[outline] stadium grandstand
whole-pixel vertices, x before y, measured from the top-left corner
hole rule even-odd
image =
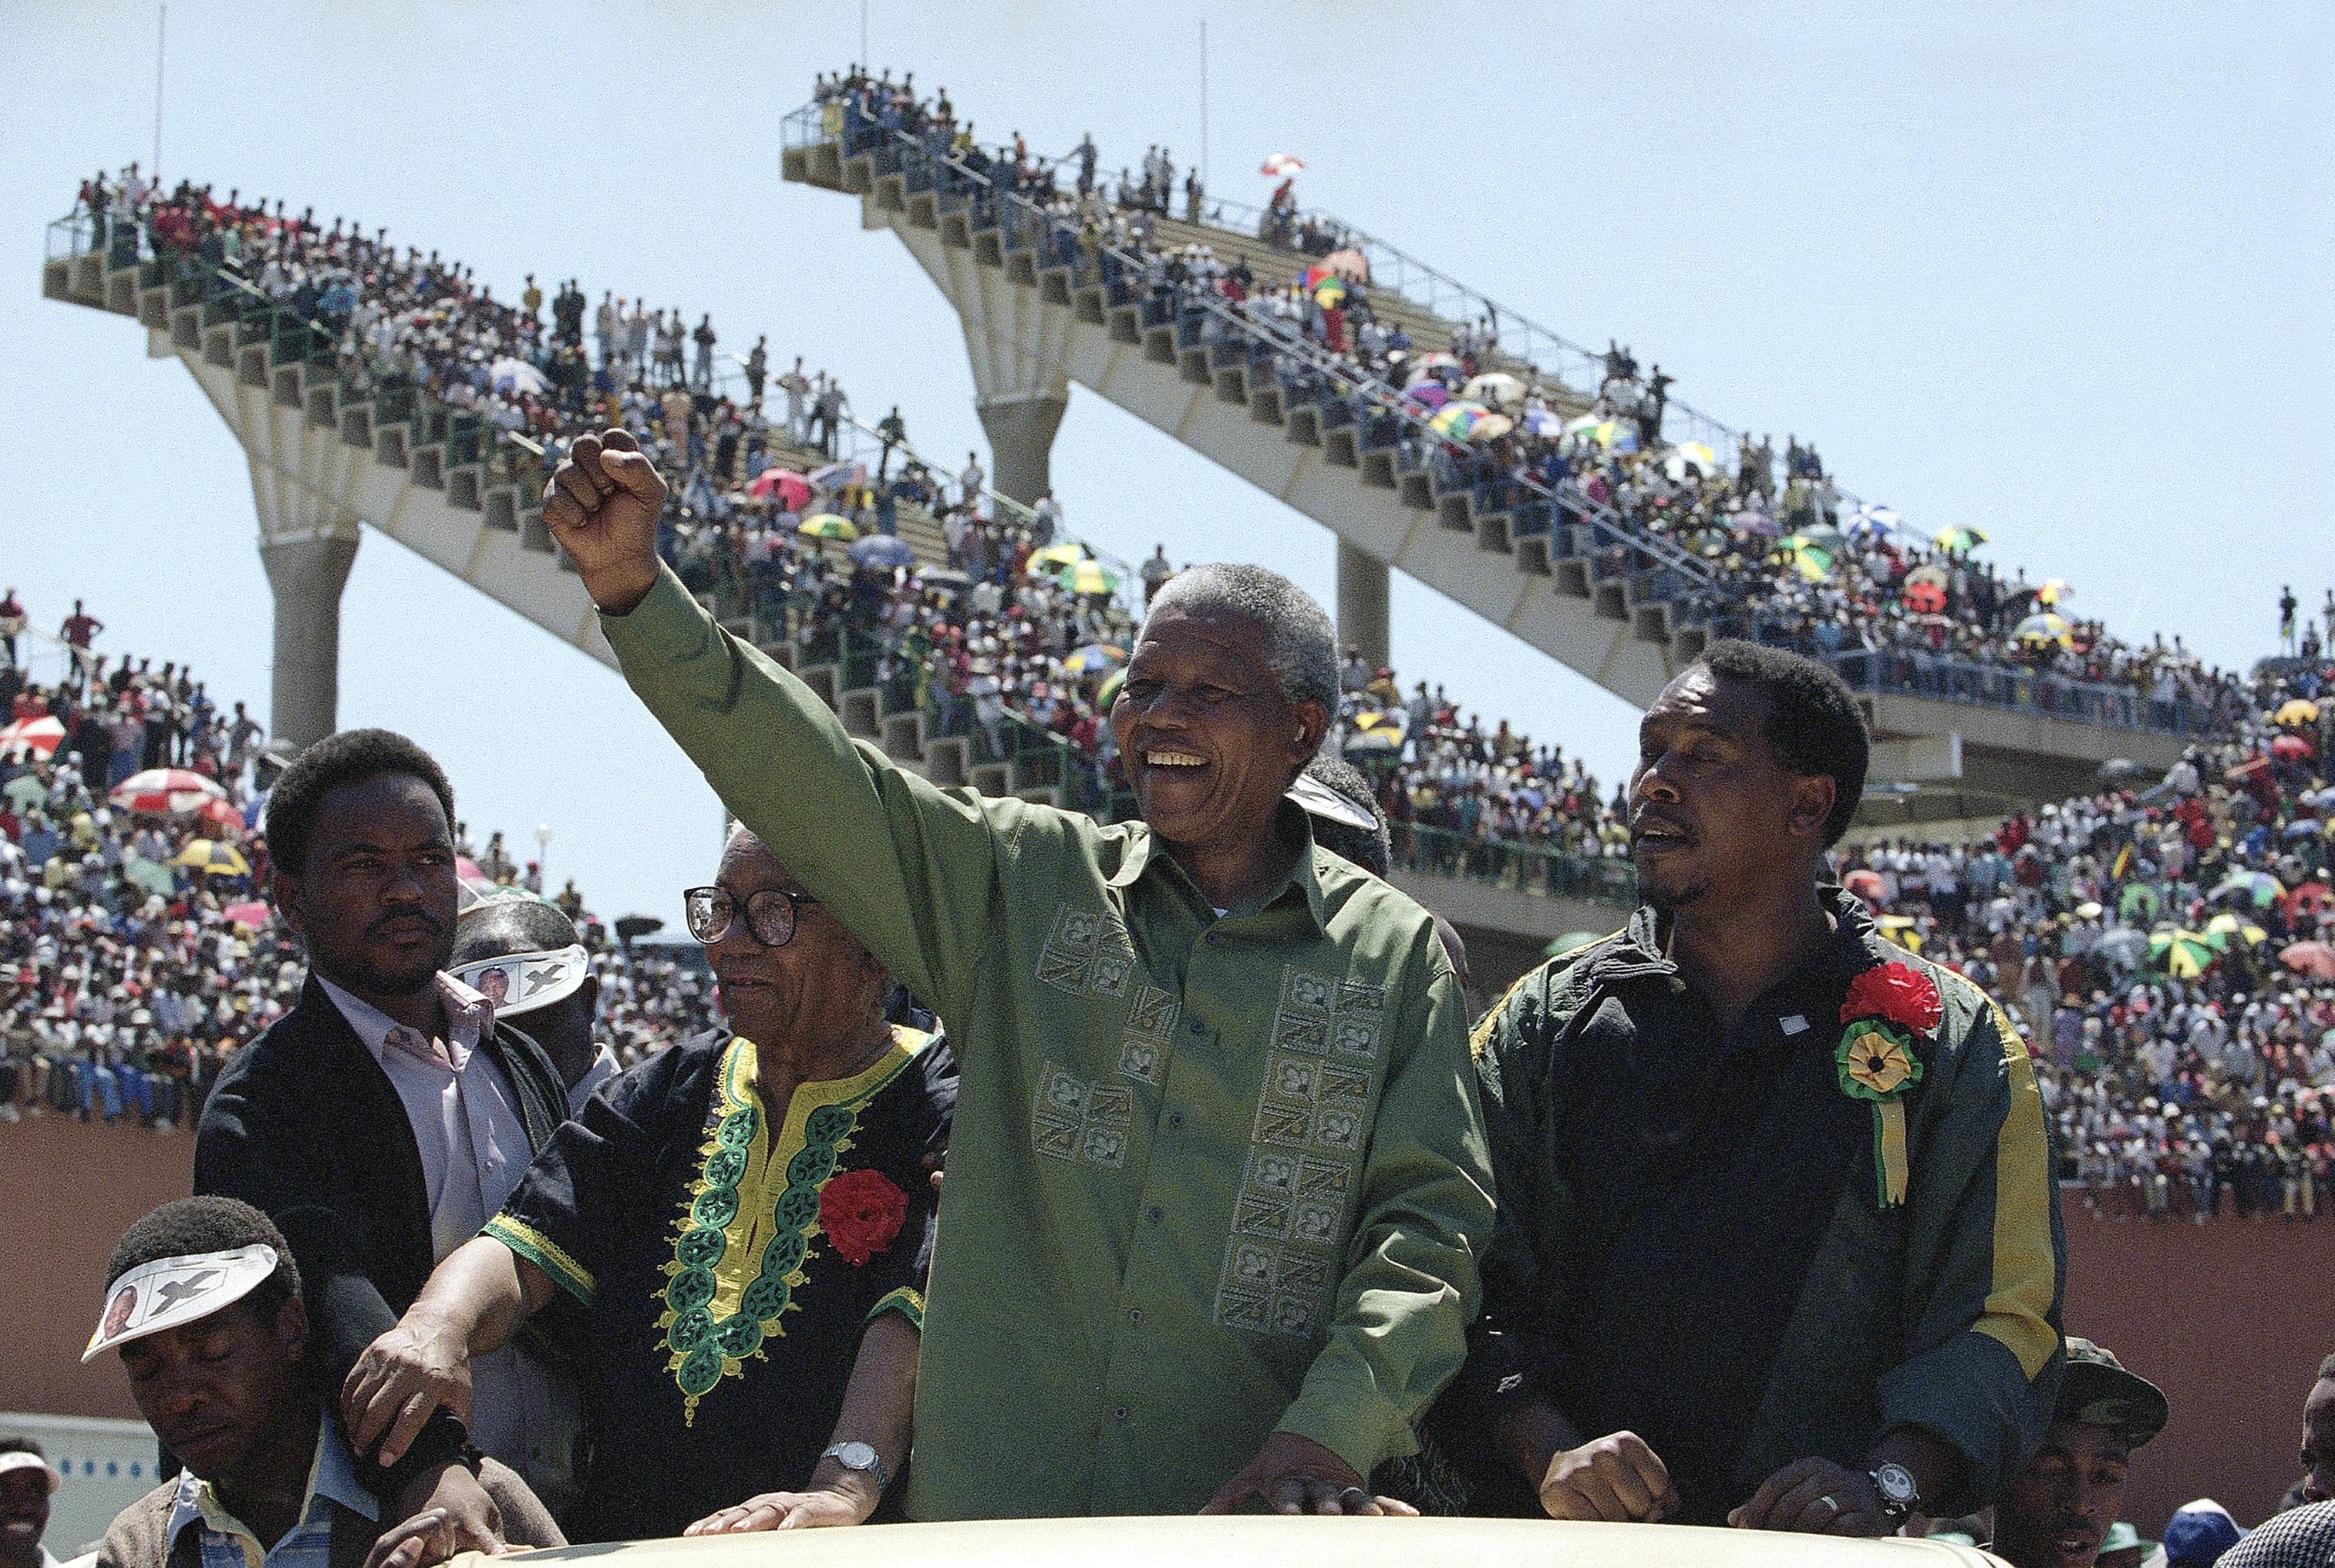
[[[895,232],[958,312],[1003,489],[1028,498],[1043,489],[1048,443],[1076,380],[1323,523],[1338,536],[1341,634],[1386,663],[1386,571],[1400,568],[1640,706],[1715,635],[1749,636],[1824,656],[1863,694],[1877,742],[1868,824],[1980,819],[2083,788],[2107,761],[2167,767],[2193,738],[2221,733],[2244,706],[2242,681],[2205,667],[2177,641],[2129,644],[2067,614],[2068,584],[2001,576],[1976,556],[1983,537],[1952,526],[1925,533],[1842,489],[1811,444],[1790,439],[1784,455],[1670,396],[1671,378],[1617,345],[1593,353],[1335,218],[1297,209],[1287,179],[1263,210],[1185,193],[1156,150],[1139,178],[1100,179],[1090,140],[1061,160],[976,142],[952,106],[856,71],[818,80],[813,102],[788,120],[785,177],[857,196],[866,225]]]
[[[99,185],[57,226],[46,290],[134,315],[190,365],[247,442],[314,443],[342,461],[330,490],[300,479],[330,471],[311,446],[280,492],[336,524],[371,522],[418,547],[463,543],[466,576],[589,647],[588,619],[528,581],[497,576],[496,553],[567,579],[535,508],[543,473],[577,431],[621,422],[675,479],[661,548],[726,624],[797,670],[845,716],[847,725],[940,781],[1054,800],[1109,818],[1129,809],[1103,713],[1147,579],[1065,532],[1044,496],[1032,506],[990,487],[977,462],[952,476],[908,442],[897,411],[876,426],[825,373],[773,374],[763,346],[717,359],[704,317],[693,365],[686,314],[589,301],[573,282],[550,300],[502,305],[466,268],[189,186],[167,193]],[[2016,605],[1957,549],[1943,609],[1925,613],[2033,701],[2083,672],[2131,702],[2113,716],[2181,742],[2164,768],[2125,762],[2069,795],[2010,814],[1988,835],[1862,834],[1843,878],[1881,913],[1886,930],[2001,994],[2043,1066],[2066,1177],[2146,1213],[2309,1216],[2332,1203],[2329,1092],[2335,1091],[2335,670],[2316,656],[2268,663],[2251,680],[2198,671],[2183,655],[2117,644],[2093,625],[2050,645],[1993,631]],[[296,961],[247,895],[257,873],[183,861],[203,822],[249,816],[257,727],[223,719],[198,685],[66,650],[45,687],[13,663],[6,761],[11,954],[19,963],[8,1040],[18,1102],[100,1115],[153,1095],[187,1053],[136,1003],[153,983],[156,943],[174,941],[211,1001],[197,1057],[249,1037],[296,986]],[[1559,749],[1350,656],[1337,742],[1368,773],[1390,825],[1399,877],[1448,908],[1460,889],[1543,907],[1494,931],[1512,937],[1570,918],[1602,928],[1631,900],[1626,835],[1614,800]],[[1476,463],[1473,472],[1535,469],[1553,497],[1598,499],[1595,522],[1570,525],[1674,547],[1710,498],[1741,509],[1767,504],[1755,470],[1672,481],[1683,510],[1632,500],[1676,448],[1503,444],[1429,434],[1431,460]],[[1842,531],[1838,560],[1903,595],[1929,558],[1885,528]],[[140,812],[107,798],[131,765],[185,765],[208,816]],[[1833,650],[1757,617],[1807,575],[1789,557],[1752,568],[1723,628]],[[1076,226],[1077,245],[1101,256],[1132,241],[1157,204],[1139,186]],[[635,1055],[673,1037],[704,1004],[688,984],[677,1013],[617,1012],[621,1045]],[[104,931],[121,976],[63,973],[57,932]],[[1664,417],[1608,379],[1597,396],[1651,430]],[[1820,463],[1805,448],[1793,457],[1812,505],[1832,507]],[[130,734],[152,709],[171,714],[165,757]],[[1312,227],[1311,247],[1352,236],[1271,208],[1259,220]],[[1291,319],[1338,337],[1317,292]],[[1230,270],[1208,286],[1213,297],[1243,305],[1247,285]],[[478,875],[524,876],[490,840]],[[1867,640],[1904,617],[1856,624]],[[224,847],[256,854],[247,828]]]

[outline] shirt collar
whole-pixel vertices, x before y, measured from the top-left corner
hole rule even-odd
[[[1836,885],[1823,884],[1817,889],[1819,902],[1836,921],[1836,931],[1807,973],[1845,977],[1881,961],[1874,947],[1882,941],[1865,902]],[[1662,915],[1652,905],[1641,905],[1629,921],[1621,937],[1593,958],[1599,978],[1622,979],[1675,973],[1675,966],[1662,952],[1666,929]]]
[[[321,1505],[336,1504],[355,1512],[369,1522],[379,1524],[380,1505],[357,1480],[352,1456],[334,1420],[327,1412],[320,1417],[318,1439],[304,1496],[301,1517],[303,1524],[316,1523]],[[183,1528],[199,1523],[221,1534],[255,1537],[251,1530],[228,1510],[208,1482],[197,1477],[190,1469],[181,1469],[166,1532],[166,1553]],[[263,1557],[272,1544],[260,1544]]]
[[[1319,875],[1318,853],[1306,811],[1284,798],[1277,808],[1276,828],[1284,835],[1294,831],[1303,840],[1289,874],[1256,907],[1261,911],[1282,900],[1293,884],[1302,891],[1309,915],[1317,931],[1326,930],[1326,900]],[[1156,858],[1162,865],[1173,866],[1172,857],[1159,851],[1159,839],[1147,822],[1131,823],[1125,850],[1119,865],[1106,879],[1110,887],[1130,887]]]
[[[604,1042],[597,1047],[595,1058],[583,1075],[568,1090],[568,1096],[571,1118],[580,1117],[585,1104],[600,1084],[619,1072],[620,1066],[611,1048]]]
[[[493,1007],[489,999],[442,971],[435,978],[448,1028],[447,1045],[454,1070],[460,1070],[470,1051],[493,1030]],[[411,1034],[398,1021],[318,973],[317,981],[377,1062],[393,1047],[445,1066],[444,1060],[425,1050],[412,1050],[402,1042],[392,1047],[392,1033]]]

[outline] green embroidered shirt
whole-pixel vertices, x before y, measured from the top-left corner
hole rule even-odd
[[[1461,1363],[1492,1215],[1489,1166],[1458,983],[1422,908],[1311,842],[1274,894],[1220,919],[1141,823],[1112,826],[1030,802],[940,790],[853,741],[810,690],[715,625],[669,571],[631,615],[601,620],[630,683],[733,810],[945,1023],[962,1070],[943,1225],[930,1279],[907,1512],[919,1518],[1190,1511],[1205,1502],[1278,1428],[1322,1442],[1361,1473],[1414,1449],[1413,1424]]]

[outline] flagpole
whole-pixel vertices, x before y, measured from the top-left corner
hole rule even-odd
[[[1210,181],[1208,127],[1208,92],[1206,24],[1204,17],[1199,24],[1200,65],[1200,104],[1201,133],[1200,181],[1204,193]]]
[[[154,134],[151,169],[151,178],[159,186],[161,139],[165,48],[167,30],[167,3],[158,6],[158,39]]]

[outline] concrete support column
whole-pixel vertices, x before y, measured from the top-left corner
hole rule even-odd
[[[1357,645],[1365,663],[1374,669],[1390,664],[1389,621],[1389,566],[1341,537],[1336,548],[1336,622],[1340,644]]]
[[[336,730],[339,601],[358,547],[357,537],[314,537],[284,542],[261,541],[260,551],[274,598],[273,668],[269,739],[302,750]]]
[[[1065,396],[1039,394],[1017,397],[982,398],[976,410],[992,446],[991,489],[1014,500],[1032,506],[1051,489],[1050,465],[1051,447],[1066,409]]]

